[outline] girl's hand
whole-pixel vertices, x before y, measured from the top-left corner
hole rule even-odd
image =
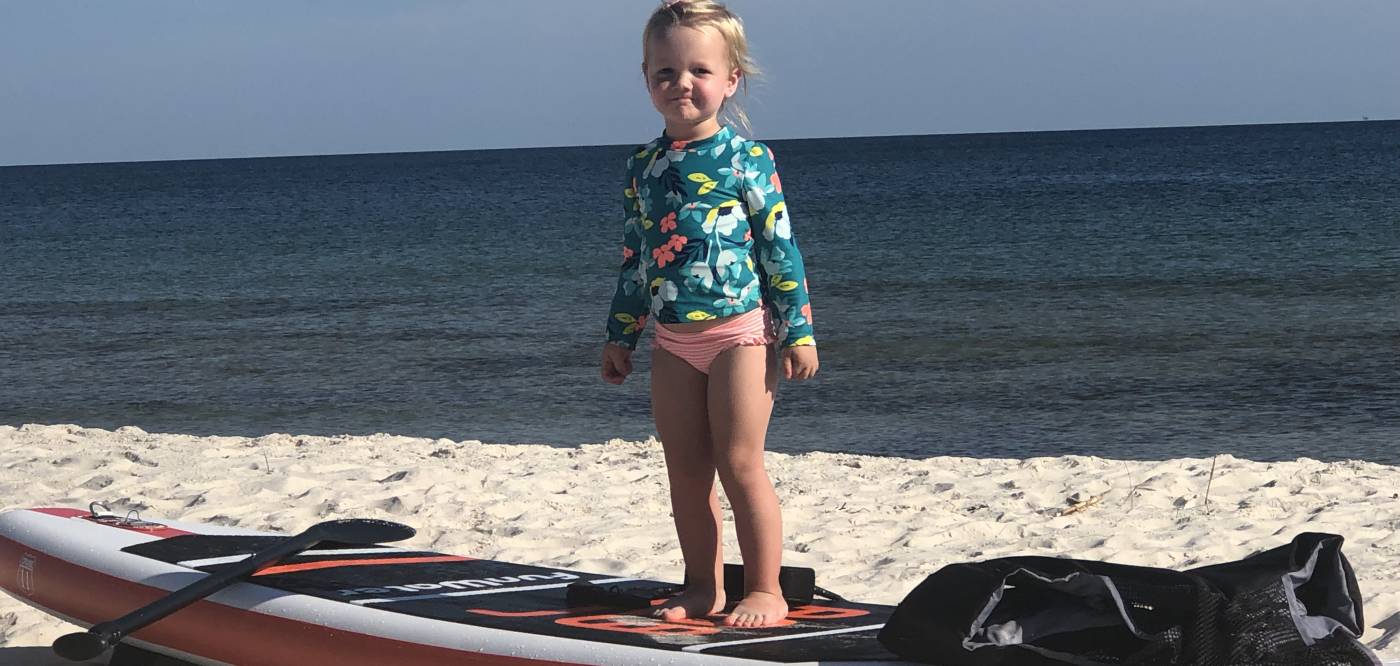
[[[632,371],[632,366],[630,358],[632,350],[610,343],[605,343],[602,356],[602,369],[601,373],[603,380],[611,384],[620,385]]]
[[[803,345],[783,349],[782,360],[784,377],[789,380],[800,381],[813,377],[817,372],[819,365],[817,350],[814,345]]]

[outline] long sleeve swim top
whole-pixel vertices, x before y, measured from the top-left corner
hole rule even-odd
[[[636,149],[627,162],[623,199],[624,227],[621,270],[607,325],[608,341],[634,349],[649,315],[662,323],[708,320],[747,312],[760,306],[763,298],[772,306],[782,346],[815,345],[803,260],[793,236],[772,150],[764,144],[743,138],[726,125],[711,137],[687,142],[661,137]]]

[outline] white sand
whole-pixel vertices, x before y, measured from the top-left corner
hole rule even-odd
[[[1065,556],[1176,569],[1228,561],[1286,543],[1299,531],[1333,532],[1347,537],[1345,552],[1358,574],[1368,626],[1364,640],[1390,661],[1400,655],[1400,468],[1363,462],[1253,462],[1220,455],[1205,504],[1210,458],[1141,462],[1075,456],[1018,460],[939,457],[917,460],[820,453],[789,455],[769,453],[768,464],[784,509],[786,563],[817,568],[818,584],[858,600],[894,604],[926,575],[946,564],[1013,555]],[[0,509],[85,505],[95,499],[151,517],[230,524],[256,529],[293,531],[332,517],[381,517],[414,525],[420,533],[405,545],[473,556],[671,580],[680,578],[680,554],[670,522],[662,456],[658,443],[616,441],[577,448],[486,444],[382,435],[323,437],[276,434],[255,438],[152,434],[131,427],[110,431],[67,425],[0,426]],[[0,664],[59,664],[44,647],[71,627],[0,594]],[[1073,494],[1101,499],[1081,511],[1061,516]],[[726,544],[729,561],[739,561],[730,524]]]

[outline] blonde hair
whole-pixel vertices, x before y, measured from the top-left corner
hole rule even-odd
[[[727,42],[731,66],[742,73],[740,81],[743,92],[747,95],[747,83],[750,78],[759,76],[761,72],[749,53],[748,43],[741,20],[724,5],[714,0],[668,0],[654,11],[647,22],[643,32],[643,60],[645,65],[646,50],[652,39],[678,27],[701,29],[707,27],[714,28]],[[721,107],[721,115],[740,127],[746,132],[751,132],[749,120],[741,104],[732,97],[725,100]]]

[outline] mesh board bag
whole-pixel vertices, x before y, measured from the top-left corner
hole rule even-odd
[[[1380,662],[1358,640],[1364,623],[1354,573],[1340,550],[1342,537],[1305,532],[1286,545],[1234,562],[1184,571],[1049,557],[1015,557],[949,565],[929,576],[900,603],[878,638],[888,649],[906,659],[950,666],[1011,666],[1030,665],[1125,666],[1171,664],[1202,666],[1378,666]]]

